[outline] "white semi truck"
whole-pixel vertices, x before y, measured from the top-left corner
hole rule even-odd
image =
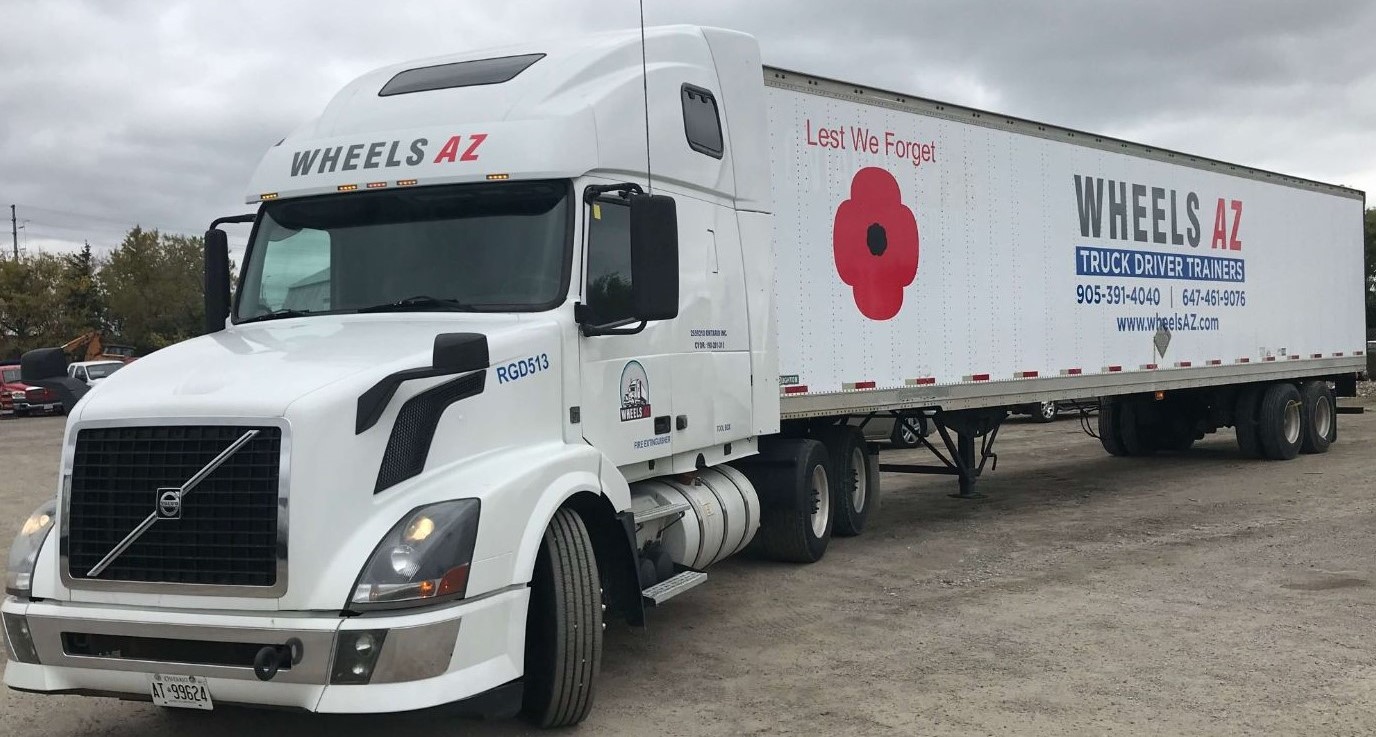
[[[24,524],[10,557],[3,614],[9,687],[27,692],[108,695],[200,710],[227,703],[333,712],[390,712],[463,701],[477,711],[525,714],[541,726],[576,724],[590,711],[606,617],[643,624],[647,609],[701,584],[711,563],[746,550],[780,561],[817,562],[834,536],[860,535],[879,497],[879,471],[951,473],[970,497],[1010,407],[1100,397],[1097,436],[1114,456],[1180,453],[1208,432],[1234,426],[1243,453],[1277,460],[1326,449],[1336,436],[1335,395],[1351,395],[1363,358],[1361,192],[1044,124],[764,66],[751,36],[712,28],[666,27],[619,33],[459,55],[377,69],[346,86],[320,115],[269,149],[250,185],[256,214],[217,221],[207,234],[207,335],[151,354],[92,389],[69,416],[55,497]],[[941,463],[881,466],[857,423],[916,411],[937,431],[925,444]],[[231,290],[223,222],[254,223],[241,275]],[[24,357],[27,376],[61,372],[55,357],[39,351]]]

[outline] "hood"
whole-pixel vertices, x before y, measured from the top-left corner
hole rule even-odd
[[[492,336],[515,329],[521,321],[550,320],[532,315],[431,313],[400,314],[313,316],[241,325],[162,349],[95,383],[78,408],[78,420],[121,420],[162,417],[283,417],[291,403],[328,386],[353,377],[366,388],[381,377],[401,369],[430,365],[435,335],[448,332],[478,332]],[[492,345],[492,360],[501,359],[498,346]]]

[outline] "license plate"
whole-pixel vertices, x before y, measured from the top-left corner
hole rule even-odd
[[[150,688],[153,704],[165,707],[212,710],[213,706],[206,677],[177,675],[153,674],[150,678]]]

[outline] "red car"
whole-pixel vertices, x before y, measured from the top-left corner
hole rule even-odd
[[[50,389],[28,385],[20,380],[20,365],[11,365],[0,365],[0,413],[8,414],[11,410],[16,416],[26,416],[32,414],[57,414],[63,412],[63,406],[57,394]]]

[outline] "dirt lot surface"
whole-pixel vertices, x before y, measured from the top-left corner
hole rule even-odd
[[[1044,426],[1012,422],[1000,437],[1000,467],[981,481],[986,501],[948,499],[949,478],[886,475],[882,510],[864,537],[835,541],[822,563],[805,567],[732,560],[712,568],[709,583],[654,612],[647,631],[611,627],[597,703],[581,734],[628,735],[1372,734],[1376,732],[1376,547],[1376,414],[1341,416],[1341,438],[1329,454],[1280,463],[1242,460],[1229,433],[1209,438],[1188,454],[1142,459],[1110,459],[1071,419]],[[506,735],[526,732],[520,722],[479,723],[430,714],[357,718],[228,710],[207,714],[167,714],[143,703],[0,693],[0,735],[221,735]],[[0,534],[9,539],[25,514],[53,490],[62,418],[0,421]],[[885,451],[885,461],[919,460],[918,452]],[[1376,396],[1358,400],[1376,410]]]

